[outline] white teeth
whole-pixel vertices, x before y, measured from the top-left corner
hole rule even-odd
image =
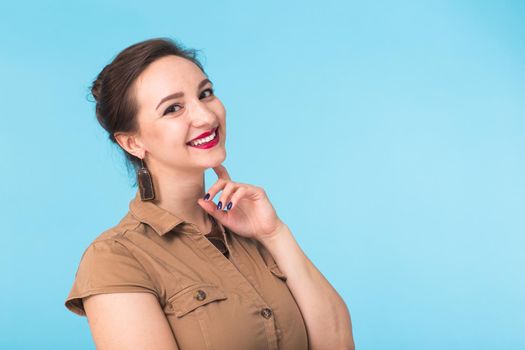
[[[207,137],[200,139],[191,142],[190,145],[194,146],[202,144],[210,141],[214,139],[216,135],[216,132],[215,132]]]

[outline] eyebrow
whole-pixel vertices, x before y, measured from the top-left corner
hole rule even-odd
[[[184,96],[184,93],[182,92],[177,92],[164,97],[165,98],[162,98],[156,108],[156,110],[158,109],[161,104],[168,100],[178,98]],[[200,82],[197,89],[199,89],[203,87],[207,83],[214,84],[208,79],[204,79],[204,80]]]

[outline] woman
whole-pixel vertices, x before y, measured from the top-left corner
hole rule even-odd
[[[185,49],[171,39],[158,38],[140,42],[125,49],[99,74],[91,89],[96,101],[97,120],[108,132],[110,140],[118,144],[137,173],[138,191],[129,204],[129,211],[118,224],[102,233],[91,243],[82,256],[73,286],[65,304],[72,312],[87,317],[97,349],[229,349],[354,349],[350,317],[344,301],[300,249],[288,227],[277,215],[264,190],[256,186],[233,181],[222,163],[225,159],[226,111],[218,97],[214,95],[213,86],[193,50]],[[211,166],[219,178],[205,193],[204,171]]]

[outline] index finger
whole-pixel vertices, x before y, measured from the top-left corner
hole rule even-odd
[[[221,178],[225,180],[231,180],[231,179],[226,168],[221,164],[216,167],[213,168],[213,169],[219,178]]]

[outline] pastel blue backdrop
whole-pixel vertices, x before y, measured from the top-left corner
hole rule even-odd
[[[1,193],[0,211],[2,222],[0,349],[94,349],[87,321],[63,307],[82,253],[89,243],[104,230],[118,223],[136,189],[131,188],[122,157],[97,123],[87,87],[103,67],[123,48],[147,38],[167,36],[202,51],[203,62],[227,111],[228,134],[226,166],[234,180],[263,186],[283,220],[289,225],[303,250],[343,297],[351,313],[357,349],[525,349],[525,164],[525,1],[317,1],[94,1],[86,2],[54,1],[4,2],[0,5]],[[205,175],[207,188],[217,179],[210,168]]]

